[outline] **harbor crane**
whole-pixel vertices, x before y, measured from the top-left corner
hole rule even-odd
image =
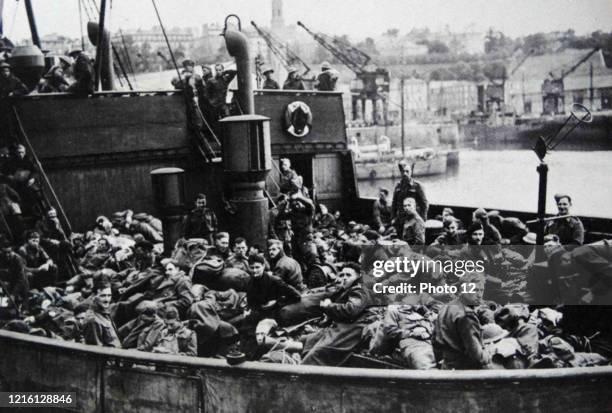
[[[372,103],[372,117],[375,124],[379,124],[377,102],[381,99],[383,108],[382,123],[387,124],[387,110],[390,79],[389,71],[384,68],[376,67],[370,63],[372,58],[361,50],[337,38],[333,38],[323,33],[315,33],[305,26],[302,22],[298,21],[297,24],[303,28],[308,33],[322,46],[326,49],[338,60],[355,73],[356,78],[351,84],[352,120],[357,120],[359,116],[359,104],[361,104],[361,117],[365,119],[365,113],[366,101],[370,100]]]
[[[287,70],[292,66],[298,69],[300,76],[303,80],[310,72],[310,68],[307,63],[281,41],[269,32],[257,26],[255,22],[251,21],[252,25],[260,36],[263,39],[270,50],[278,59],[282,66]]]
[[[560,114],[565,113],[564,79],[592,57],[592,55],[598,52],[601,48],[597,47],[593,49],[579,60],[571,67],[565,70],[561,70],[560,74],[557,77],[553,72],[549,72],[549,78],[544,80],[542,85],[543,107],[543,114]],[[592,86],[591,88],[591,96],[592,94]]]
[[[490,84],[487,85],[485,93],[486,95],[486,108],[489,113],[494,111],[495,106],[502,110],[505,102],[505,86],[507,78],[513,76],[516,72],[525,62],[529,57],[535,53],[535,50],[531,49],[521,57],[521,58],[508,75],[505,69],[503,71],[501,80],[499,80],[489,77]]]

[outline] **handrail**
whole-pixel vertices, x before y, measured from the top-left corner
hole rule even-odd
[[[223,359],[192,357],[177,355],[168,355],[81,344],[9,331],[0,329],[0,341],[5,340],[19,341],[34,346],[88,354],[95,358],[103,357],[123,359],[138,363],[154,364],[158,363],[191,368],[204,368],[249,373],[287,374],[293,376],[311,376],[382,381],[429,381],[444,382],[467,381],[508,382],[519,380],[561,379],[565,378],[580,379],[593,379],[607,377],[612,377],[612,366],[514,370],[458,370],[454,371],[436,370],[397,370],[299,365],[297,366],[257,362],[245,362],[236,366],[229,366]]]
[[[72,230],[71,225],[58,197],[53,188],[35,151],[30,142],[24,129],[16,107],[14,105],[12,108],[19,132],[28,152],[31,155],[35,162],[36,167],[40,173],[42,178],[42,181],[46,188],[49,192],[58,210],[60,219],[67,236],[71,236]]]

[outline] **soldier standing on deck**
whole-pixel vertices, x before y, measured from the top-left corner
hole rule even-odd
[[[220,119],[229,115],[229,110],[226,103],[228,89],[229,85],[236,75],[238,71],[234,70],[224,70],[224,66],[221,64],[215,64],[215,74],[214,78],[211,78],[207,84],[209,100],[213,110],[215,119]]]
[[[297,69],[292,66],[288,68],[288,75],[283,85],[283,90],[306,90],[303,82],[300,78]]]
[[[272,77],[273,72],[274,74],[274,70],[270,67],[264,67],[262,71],[263,76],[264,75],[265,79],[263,84],[262,89],[269,89],[276,90],[280,89],[280,87],[278,83]]]
[[[317,80],[315,85],[315,89],[319,91],[334,91],[336,88],[336,84],[339,76],[337,71],[331,68],[331,65],[326,61],[321,64],[321,73],[317,76]]]
[[[425,193],[421,184],[412,178],[412,170],[405,160],[401,160],[398,165],[402,177],[400,182],[395,186],[392,203],[392,217],[395,218],[399,215],[403,207],[403,200],[408,197],[414,198],[416,202],[416,209],[418,214],[423,220],[427,220],[427,214],[429,205]]]
[[[183,235],[185,239],[194,238],[201,238],[206,239],[210,246],[212,243],[212,238],[217,229],[218,224],[216,215],[212,210],[206,207],[206,195],[201,193],[197,197],[195,207],[185,219],[183,226]]]

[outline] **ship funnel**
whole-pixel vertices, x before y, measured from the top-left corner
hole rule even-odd
[[[104,31],[103,41],[100,46],[98,40],[99,24],[94,22],[87,22],[87,30],[89,39],[94,46],[98,47],[102,47],[102,53],[100,54],[102,62],[101,81],[102,90],[115,90],[115,84],[113,68],[113,61],[111,52],[110,33],[106,28]]]
[[[240,21],[236,15],[231,15],[226,18],[223,34],[226,43],[226,47],[230,55],[235,58],[236,64],[238,88],[237,97],[243,115],[254,114],[253,82],[250,74],[254,72],[253,70],[249,52],[248,39],[240,30]],[[235,17],[238,21],[238,30],[229,29],[227,24],[230,17]]]

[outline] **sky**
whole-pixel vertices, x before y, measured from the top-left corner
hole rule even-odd
[[[429,27],[433,31],[448,27],[452,31],[476,30],[484,31],[491,27],[513,37],[539,32],[574,29],[577,34],[585,34],[597,30],[612,31],[612,0],[283,0],[285,23],[295,23],[298,19],[314,30],[336,35],[348,34],[351,39],[360,40],[368,36],[375,37],[392,28],[400,28],[400,34],[415,28]],[[199,27],[205,23],[222,23],[226,15],[234,13],[240,16],[245,26],[252,20],[263,26],[269,26],[272,0],[156,0],[159,9],[166,27]],[[32,0],[40,35],[56,33],[77,38],[80,34],[78,0]],[[157,23],[151,0],[112,0],[111,29],[124,29],[149,28]],[[30,36],[23,0],[4,0],[4,33],[15,41]]]

